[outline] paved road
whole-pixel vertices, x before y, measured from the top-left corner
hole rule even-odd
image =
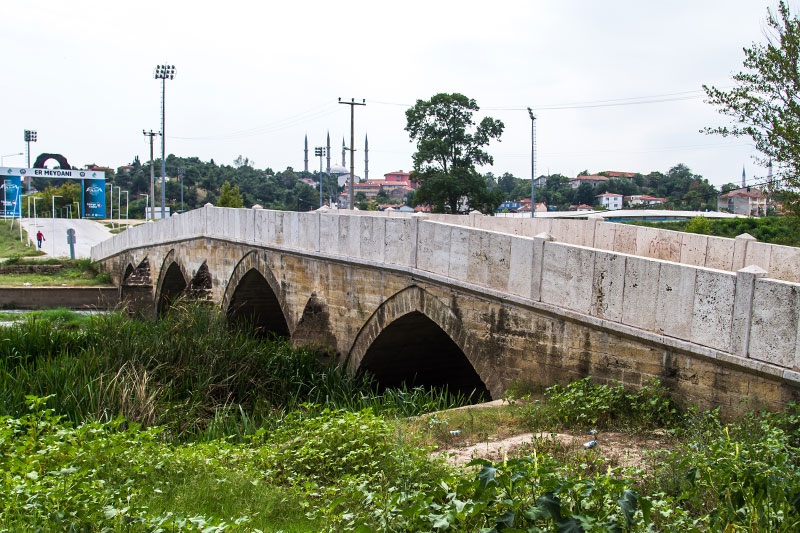
[[[38,230],[43,232],[45,239],[41,248],[47,255],[55,257],[70,257],[70,249],[67,240],[67,229],[76,229],[75,258],[90,258],[91,247],[96,244],[112,236],[110,230],[102,223],[96,221],[83,219],[70,219],[58,218],[54,219],[40,218],[22,218],[22,228],[28,232],[29,246],[36,246],[35,238]]]

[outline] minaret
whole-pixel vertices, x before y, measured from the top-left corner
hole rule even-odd
[[[327,136],[327,148],[326,152],[327,156],[327,168],[326,173],[330,174],[331,168],[331,148],[330,135],[328,131]]]
[[[342,145],[342,166],[347,168],[345,155],[346,149],[346,147],[344,138],[343,136]]]
[[[309,172],[309,167],[308,148],[308,144],[307,133],[305,136],[305,149],[304,154],[305,152],[304,164],[305,162],[304,168],[305,172]]]
[[[742,175],[741,184],[741,188],[745,188],[746,186],[746,179],[745,168],[743,164]]]
[[[367,180],[369,179],[368,160],[368,137],[365,133],[365,150],[364,148],[365,156],[365,160],[364,179]]]

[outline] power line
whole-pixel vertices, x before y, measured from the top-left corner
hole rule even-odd
[[[578,109],[604,107],[638,105],[705,98],[705,92],[701,90],[682,91],[681,92],[613,99],[582,101],[552,104],[544,104],[535,106],[535,110],[549,110]],[[489,111],[505,110],[508,111],[525,111],[528,106],[489,106],[480,108]],[[380,101],[373,101],[375,104],[408,107],[413,107],[414,104]]]

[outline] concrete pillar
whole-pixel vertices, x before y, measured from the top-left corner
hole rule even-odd
[[[731,270],[736,271],[745,267],[747,256],[748,247],[750,242],[754,242],[758,241],[750,234],[745,233],[738,236],[734,239],[734,251],[733,262]]]
[[[544,232],[534,236],[533,249],[533,254],[531,272],[532,281],[531,284],[531,299],[535,302],[541,302],[541,291],[543,280],[542,274],[544,269],[543,267],[545,243],[554,241],[553,236],[548,233]]]
[[[751,265],[737,271],[735,289],[731,334],[731,343],[730,352],[741,357],[748,357],[753,304],[756,279],[767,276],[768,272],[757,266]],[[739,243],[739,237],[737,237],[737,246]]]

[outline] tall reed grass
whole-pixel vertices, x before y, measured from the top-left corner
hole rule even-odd
[[[358,410],[370,407],[373,411],[406,416],[463,405],[467,398],[450,395],[446,391],[392,390],[380,394],[368,377],[353,377],[342,365],[325,363],[316,351],[308,348],[293,348],[287,340],[258,338],[247,325],[234,327],[227,322],[220,311],[207,305],[180,301],[159,321],[149,321],[113,314],[90,316],[81,328],[59,327],[59,322],[33,318],[13,326],[0,328],[0,413],[20,417],[25,411],[25,396],[51,397],[47,406],[73,421],[108,420],[121,416],[145,426],[166,425],[169,434],[183,438],[243,435],[259,427],[276,423],[284,413],[301,405]]]

